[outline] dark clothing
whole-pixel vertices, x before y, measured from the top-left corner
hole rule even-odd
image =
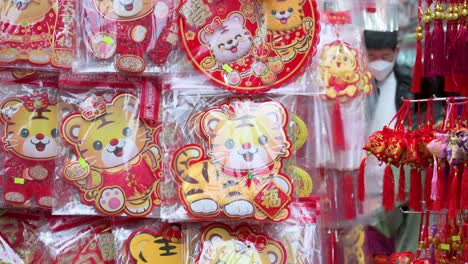
[[[397,87],[395,101],[396,108],[397,110],[401,107],[403,102],[401,98],[409,99],[413,99],[414,95],[411,93],[412,79],[412,72],[411,68],[408,67],[403,65],[397,65],[396,63],[394,70],[397,83]]]

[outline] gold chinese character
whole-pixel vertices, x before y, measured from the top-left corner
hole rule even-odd
[[[278,193],[278,189],[273,189],[271,190],[266,190],[263,195],[262,198],[262,205],[266,207],[265,208],[269,209],[270,208],[276,208],[280,207],[281,203],[281,200]]]

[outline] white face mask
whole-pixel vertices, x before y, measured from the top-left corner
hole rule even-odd
[[[369,63],[368,67],[371,72],[373,75],[379,82],[385,80],[390,74],[393,70],[395,62],[391,62],[383,60],[377,60]]]

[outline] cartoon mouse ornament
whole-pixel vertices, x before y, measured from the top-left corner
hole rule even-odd
[[[4,178],[3,185],[5,202],[25,206],[30,206],[32,197],[35,199],[35,204],[39,207],[50,209],[53,205],[54,197],[53,199],[52,190],[55,165],[55,160],[57,152],[57,139],[59,135],[59,131],[57,127],[57,106],[54,100],[50,99],[47,93],[34,92],[25,96],[14,98],[7,98],[0,106],[0,120],[4,126],[2,141],[4,149],[8,154],[11,154],[3,165],[4,171]]]
[[[74,148],[78,160],[70,162],[64,169],[65,179],[80,189],[84,203],[94,205],[100,213],[108,215],[118,215],[122,213],[134,216],[145,216],[152,212],[154,206],[160,204],[158,186],[160,180],[159,169],[161,156],[159,147],[155,143],[155,135],[157,128],[150,125],[139,117],[139,100],[132,94],[119,94],[110,102],[105,101],[102,97],[90,97],[80,104],[80,111],[69,116],[63,120],[61,129],[66,142]]]
[[[243,0],[228,1],[222,0],[213,3],[207,0],[186,0],[181,3],[179,11],[179,25],[183,46],[189,59],[193,64],[195,68],[216,84],[233,91],[241,93],[253,93],[262,92],[278,87],[288,81],[300,72],[303,66],[307,64],[309,56],[315,54],[315,46],[318,41],[318,30],[316,2],[312,0],[259,0],[255,3]]]
[[[123,71],[133,73],[138,73],[143,72],[146,68],[146,55],[156,61],[160,59],[151,56],[158,53],[154,50],[153,35],[155,30],[153,14],[154,6],[154,0],[85,0],[84,6],[86,7],[83,12],[84,21],[89,27],[85,33],[88,39],[87,47],[96,58],[104,60],[115,58],[115,64],[117,69]]]

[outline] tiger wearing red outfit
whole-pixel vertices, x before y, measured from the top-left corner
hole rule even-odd
[[[94,6],[95,9],[85,10],[84,16],[88,20],[91,33],[88,35],[89,43],[89,48],[94,55],[100,59],[108,59],[113,58],[116,54],[116,66],[119,70],[136,73],[146,70],[146,55],[155,60],[158,58],[152,58],[155,53],[154,49],[150,49],[148,55],[146,53],[152,41],[152,37],[154,29],[153,22],[154,22],[153,15],[154,4],[152,0],[85,0],[91,4],[87,6]]]
[[[37,65],[51,64],[56,67],[70,67],[73,60],[74,33],[73,32],[74,0],[0,0],[0,64],[10,64],[19,61],[25,61]]]
[[[57,149],[57,140],[59,133],[57,126],[57,107],[55,103],[49,102],[47,94],[34,93],[30,96],[25,96],[22,98],[10,98],[3,102],[0,108],[0,121],[5,124],[5,133],[2,139],[5,150],[13,155],[9,157],[3,165],[4,171],[4,179],[3,183],[4,191],[4,199],[7,203],[11,203],[19,205],[30,205],[31,198],[35,196],[35,202],[39,207],[50,208],[53,204],[52,185],[53,187],[53,175],[55,167],[55,161]]]

